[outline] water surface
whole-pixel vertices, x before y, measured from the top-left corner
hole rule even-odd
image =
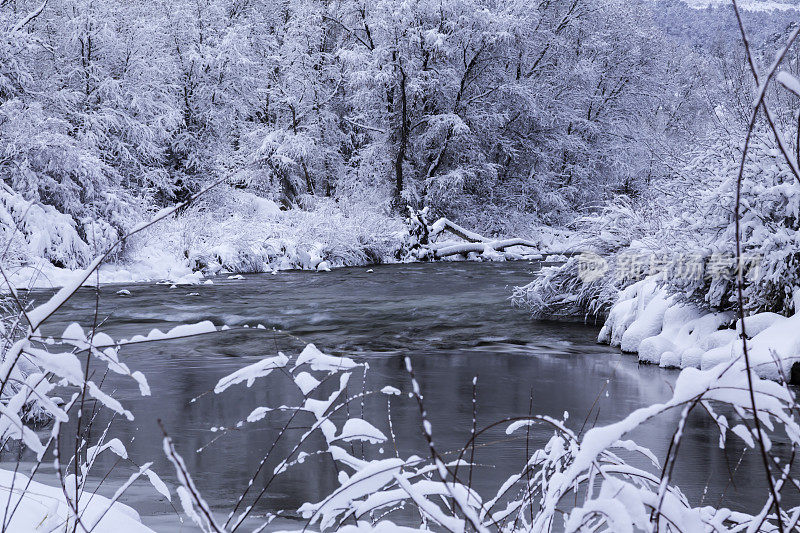
[[[247,275],[243,281],[214,278],[214,285],[182,286],[147,284],[104,286],[100,290],[101,329],[118,338],[202,320],[233,326],[264,324],[268,330],[233,331],[202,337],[126,348],[121,355],[130,368],[147,374],[153,396],[141,397],[133,381],[114,375],[107,376],[104,389],[112,391],[135,416],[135,422],[114,421],[114,430],[138,465],[149,460],[168,483],[175,483],[174,472],[161,451],[160,417],[208,502],[218,512],[228,512],[286,418],[269,419],[239,428],[216,440],[212,427],[230,425],[261,405],[277,406],[297,400],[289,380],[276,375],[249,388],[238,386],[219,396],[208,392],[221,377],[278,350],[294,355],[309,341],[324,351],[369,363],[368,388],[379,389],[385,385],[411,390],[402,358],[410,356],[421,384],[439,451],[459,450],[468,438],[472,415],[472,378],[478,375],[478,426],[506,417],[527,415],[532,394],[534,413],[560,417],[568,410],[572,428],[613,422],[637,408],[667,399],[678,372],[638,365],[634,357],[595,343],[598,325],[533,322],[524,310],[513,308],[508,300],[512,286],[527,283],[539,265],[518,261],[513,263],[438,263],[339,269],[329,273],[283,272],[276,275]],[[727,450],[719,450],[715,424],[699,412],[689,418],[674,477],[692,501],[753,511],[762,504],[763,476],[756,454],[741,455],[744,444],[731,437]],[[336,472],[327,456],[314,456],[276,482],[253,511],[258,515],[319,500],[337,486]],[[474,484],[487,500],[508,475],[520,469],[527,447],[542,446],[552,433],[540,426],[526,439],[508,439],[501,427],[487,434],[475,457],[482,466],[474,473]],[[161,531],[183,531],[170,504],[144,484],[138,484],[124,500],[141,512],[144,522]],[[393,401],[392,420],[400,455],[425,454],[416,404],[404,397]],[[58,313],[46,333],[57,334],[71,321],[92,322],[95,289],[85,288]],[[678,412],[638,430],[632,436],[663,459],[677,419]],[[366,418],[388,433],[384,397],[366,402]],[[275,457],[280,458],[291,449],[302,426],[280,442]],[[108,492],[133,470],[130,464],[113,473]],[[115,462],[109,454],[99,465],[99,474],[112,467]],[[125,287],[132,296],[115,295]],[[271,472],[277,461],[270,461],[265,470]],[[726,480],[735,470],[734,485]]]

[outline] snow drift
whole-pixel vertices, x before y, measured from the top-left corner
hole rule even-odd
[[[739,335],[741,325],[733,312],[710,312],[668,293],[650,277],[629,286],[621,292],[598,336],[598,342],[620,347],[624,352],[637,353],[640,361],[668,367],[707,369],[722,363],[730,362],[742,355],[742,345]],[[800,313],[787,317],[772,312],[764,312],[745,317],[745,331],[748,337],[748,351],[752,366],[761,377],[773,379],[786,379],[790,374],[792,364],[800,359]]]

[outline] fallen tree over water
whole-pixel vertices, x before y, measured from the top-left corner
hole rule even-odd
[[[472,254],[479,255],[488,260],[503,260],[507,258],[522,259],[541,259],[540,243],[521,238],[492,239],[465,228],[443,217],[431,224],[427,220],[428,211],[427,207],[419,211],[409,207],[409,216],[406,220],[409,230],[409,237],[406,249],[406,257],[419,260],[436,260],[458,255],[468,258]],[[467,242],[447,240],[437,240],[446,232],[451,234]],[[512,253],[505,250],[514,247],[525,248],[527,253]]]

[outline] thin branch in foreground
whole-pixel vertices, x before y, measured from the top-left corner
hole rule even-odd
[[[754,78],[759,87],[759,96],[753,107],[736,179],[736,190],[734,212],[736,263],[737,267],[736,282],[737,313],[741,326],[741,340],[750,400],[753,413],[754,428],[767,481],[775,510],[779,533],[784,532],[779,498],[771,472],[767,449],[757,407],[746,334],[743,287],[742,250],[741,208],[742,186],[745,164],[759,109],[762,103],[769,120],[769,112],[764,100],[767,86],[785,55],[800,31],[800,26],[795,30],[788,42],[781,51],[765,77],[760,82],[749,47],[748,40],[736,0],[732,0],[733,6]],[[800,175],[794,167],[792,159],[784,150],[777,130],[773,129],[783,152],[799,181]]]

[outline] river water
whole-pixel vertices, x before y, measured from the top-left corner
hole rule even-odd
[[[131,369],[146,373],[153,396],[141,397],[133,381],[110,374],[104,384],[137,418],[131,423],[115,420],[112,432],[126,444],[132,459],[139,464],[154,460],[154,469],[174,487],[175,473],[163,454],[157,419],[161,418],[208,503],[219,512],[228,511],[286,419],[266,420],[219,435],[210,429],[240,421],[256,406],[290,403],[293,387],[287,379],[267,379],[247,388],[240,384],[221,395],[207,393],[221,377],[278,350],[294,355],[309,341],[327,353],[352,357],[369,363],[368,389],[392,385],[406,392],[411,388],[402,360],[409,355],[421,384],[439,451],[461,449],[470,434],[472,379],[478,375],[478,426],[506,417],[527,415],[531,393],[534,413],[560,417],[568,410],[572,428],[614,422],[637,408],[667,399],[678,372],[637,364],[636,358],[595,343],[599,325],[532,321],[525,311],[510,306],[510,287],[528,282],[539,265],[528,263],[447,263],[344,268],[328,273],[291,271],[272,275],[248,275],[242,280],[214,279],[214,284],[173,288],[166,285],[146,284],[104,286],[99,290],[101,329],[118,338],[202,320],[233,326],[264,324],[268,330],[232,331],[214,335],[126,348],[120,354]],[[761,507],[765,488],[759,459],[754,453],[742,454],[744,444],[731,436],[726,450],[719,450],[716,425],[700,412],[689,417],[674,478],[693,502],[753,511]],[[337,485],[335,470],[327,456],[313,456],[275,483],[253,512],[259,514],[320,500]],[[474,484],[487,500],[509,475],[519,470],[525,458],[526,439],[508,439],[500,428],[486,435],[477,451]],[[160,531],[186,531],[168,502],[143,483],[137,483],[123,501],[138,509],[145,523]],[[416,403],[399,397],[392,405],[392,419],[400,454],[425,453]],[[96,291],[86,287],[55,316],[45,333],[58,334],[72,321],[92,322]],[[675,413],[638,429],[631,437],[663,458],[679,414]],[[386,399],[367,402],[364,417],[386,432]],[[125,463],[113,473],[100,492],[110,493],[134,468]],[[531,433],[529,447],[542,446],[552,433],[539,426]],[[101,475],[115,464],[109,453],[96,468]],[[273,456],[279,458],[293,446],[291,439],[285,439]],[[115,294],[124,287],[131,296]],[[728,473],[736,470],[732,485]]]

